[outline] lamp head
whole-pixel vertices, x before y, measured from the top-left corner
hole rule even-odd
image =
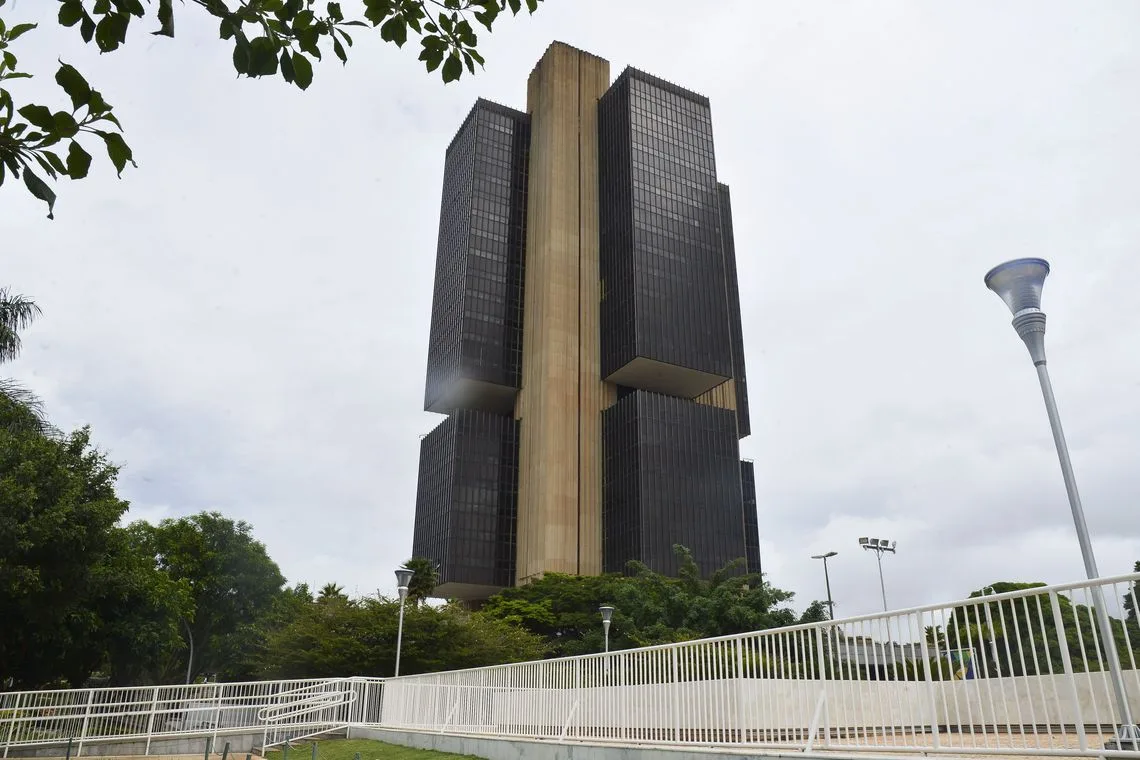
[[[985,276],[985,285],[1000,297],[1013,314],[1013,326],[1027,347],[1035,365],[1045,365],[1044,336],[1047,318],[1041,308],[1041,294],[1044,281],[1050,271],[1049,262],[1038,258],[1026,258],[1009,261],[991,269]]]
[[[614,611],[614,607],[606,605],[608,606],[600,606],[599,611],[601,615],[603,623],[607,623],[611,622],[613,613]]]
[[[398,589],[403,589],[406,591],[414,575],[414,570],[402,567],[395,571]]]
[[[865,537],[861,537],[857,540],[861,546],[865,546],[869,544],[870,540],[869,538]]]
[[[811,559],[827,559],[835,556],[839,553],[835,551],[831,551],[820,555],[813,555]]]
[[[1024,258],[1006,262],[995,267],[987,273],[984,280],[987,287],[992,290],[1004,301],[1014,316],[1027,309],[1040,310],[1043,283],[1050,271],[1049,262],[1039,258]]]

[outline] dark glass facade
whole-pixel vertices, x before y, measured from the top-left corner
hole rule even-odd
[[[430,558],[440,567],[440,591],[461,598],[486,596],[486,590],[513,585],[514,576],[518,465],[518,422],[511,417],[481,411],[459,410],[449,416],[421,441],[419,477],[412,556]]]
[[[743,499],[743,518],[745,545],[745,556],[749,573],[762,573],[761,568],[755,471],[753,461],[746,460],[741,462],[741,479]]]
[[[734,375],[726,285],[725,259],[721,238],[722,222],[708,99],[634,69],[626,69],[599,102],[600,195],[602,300],[601,313],[602,375],[616,382],[692,398]],[[658,364],[650,379],[627,368],[639,358]],[[698,373],[669,375],[669,366]]]
[[[445,413],[458,408],[476,408],[509,414],[519,382],[522,339],[522,289],[524,261],[529,119],[525,113],[479,99],[454,138],[446,154],[437,253],[434,298],[429,341],[425,410]]]
[[[719,184],[718,190],[720,213],[720,233],[724,263],[730,338],[732,354],[732,376],[734,380],[738,429],[738,434],[741,439],[751,434],[748,398],[748,389],[744,355],[742,320],[734,236],[733,231],[730,192],[727,185]]]
[[[656,571],[675,575],[679,566],[672,546],[686,545],[704,576],[712,573],[732,560],[746,557],[739,451],[734,412],[687,400],[639,390],[627,395],[603,413],[604,466],[603,563],[605,572],[621,572],[630,559],[638,559]]]

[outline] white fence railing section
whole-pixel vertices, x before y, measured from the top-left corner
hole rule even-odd
[[[139,743],[137,754],[151,754],[154,743],[169,739],[201,737],[220,749],[227,737],[257,736],[256,746],[266,749],[290,741],[346,728],[351,724],[364,724],[380,713],[383,679],[343,678],[241,683],[216,683],[164,686],[0,693],[0,741],[5,759],[14,748],[66,747],[70,742],[73,756],[82,756],[84,745]]]
[[[1140,745],[1105,749],[1122,723],[1092,600],[1105,599],[1133,721],[1140,719],[1140,627],[1136,591],[1140,573],[1088,582],[1035,588],[882,614],[627,651],[382,680],[361,678],[0,694],[0,739],[6,757],[12,748],[78,743],[139,741],[147,753],[156,740],[187,736],[218,737],[259,734],[261,748],[353,726],[544,740],[725,747],[822,752],[1118,757],[1140,760]]]

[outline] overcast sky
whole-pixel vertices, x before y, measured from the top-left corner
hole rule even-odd
[[[508,20],[480,45],[488,66],[480,75],[445,87],[414,58],[360,31],[347,68],[328,57],[307,94],[274,80],[237,80],[215,24],[193,5],[177,5],[177,40],[134,30],[126,49],[104,57],[53,22],[56,3],[13,0],[4,12],[45,22],[18,43],[20,61],[41,75],[18,92],[64,104],[51,79],[57,56],[77,66],[117,109],[140,166],[119,180],[104,159],[86,181],[62,185],[55,222],[13,182],[0,189],[0,283],[35,298],[45,313],[28,333],[22,359],[2,369],[40,392],[60,427],[92,424],[96,439],[123,468],[119,486],[133,519],[155,520],[210,509],[249,521],[291,582],[340,583],[351,593],[393,592],[392,569],[410,555],[419,439],[443,418],[421,411],[443,159],[446,145],[478,95],[524,109],[526,76],[550,41],[559,39],[610,59],[612,75],[631,64],[711,97],[720,178],[732,187],[754,431],[741,454],[756,461],[763,564],[772,584],[796,592],[797,608],[824,596],[822,569],[809,555],[836,549],[831,579],[839,616],[874,612],[880,604],[875,560],[856,545],[863,534],[898,540],[898,554],[883,559],[891,608],[952,600],[997,580],[1063,582],[1080,579],[1083,568],[1033,368],[1001,302],[981,283],[987,268],[1012,257],[1043,256],[1054,264],[1045,292],[1050,364],[1102,573],[1126,573],[1140,557],[1140,256],[1140,4],[1127,0],[1093,2],[708,2],[696,14],[690,0],[546,0],[535,17]]]

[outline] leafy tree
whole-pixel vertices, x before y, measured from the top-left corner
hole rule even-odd
[[[597,607],[607,603],[615,607],[610,636],[611,649],[621,649],[759,630],[823,619],[822,605],[813,604],[801,619],[786,605],[794,594],[773,587],[756,574],[741,574],[743,561],[734,561],[704,581],[689,551],[675,546],[679,560],[679,577],[663,576],[636,562],[630,563],[630,573],[582,577],[551,573],[525,586],[508,589],[489,599],[482,613],[525,628],[547,640],[550,656],[567,656],[601,651],[604,637]]]
[[[273,614],[285,580],[263,545],[253,538],[251,525],[241,521],[235,522],[215,512],[204,512],[193,516],[166,520],[155,526],[140,522],[132,525],[147,553],[172,580],[189,584],[193,618],[185,621],[193,637],[194,657],[190,668],[191,676],[214,674],[225,680],[241,680],[253,677],[256,658],[264,645],[263,617]],[[166,678],[180,680],[188,662],[182,659],[177,670],[165,674]]]
[[[432,596],[439,581],[438,571],[436,565],[432,560],[422,557],[413,557],[404,563],[404,567],[414,571],[409,587],[407,600],[415,604],[419,604]]]
[[[1075,603],[1066,595],[1058,594],[1063,630],[1057,630],[1048,593],[1031,596],[960,607],[953,610],[946,627],[945,636],[950,649],[973,649],[976,670],[991,677],[1046,674],[1061,667],[1063,649],[1068,651],[1075,672],[1093,672],[1107,669],[1107,649],[1100,637],[1095,608]],[[1123,621],[1110,618],[1114,641],[1119,655],[1127,661],[1129,654]],[[1043,587],[1044,583],[1020,583],[998,582],[986,588],[996,594]],[[986,592],[974,591],[969,598],[983,598]],[[1132,643],[1140,649],[1140,640]]]
[[[322,588],[317,599],[318,603],[327,604],[343,600],[347,600],[347,596],[343,593],[343,587],[333,583],[327,583]]]
[[[233,46],[232,64],[241,77],[277,76],[305,91],[314,79],[313,63],[329,51],[346,64],[356,28],[378,29],[381,40],[403,47],[410,34],[420,37],[420,58],[429,72],[439,70],[443,81],[450,82],[484,64],[472,19],[489,32],[502,12],[521,13],[523,0],[363,0],[363,17],[347,18],[340,2],[309,0],[191,0],[191,5],[217,19],[220,38]],[[112,107],[74,67],[62,62],[54,77],[70,100],[71,110],[30,103],[17,108],[5,82],[32,76],[18,69],[18,60],[9,48],[23,35],[36,28],[36,24],[20,24],[8,27],[0,16],[0,187],[8,175],[23,179],[27,191],[47,204],[49,219],[53,214],[56,193],[34,168],[53,180],[63,176],[76,180],[87,176],[93,158],[85,146],[100,139],[119,176],[134,159]],[[106,54],[122,47],[135,20],[145,20],[157,26],[153,34],[174,37],[174,0],[162,0],[146,5],[140,0],[98,0],[92,5],[79,0],[59,0],[58,23],[76,29],[84,42],[93,43]],[[540,0],[524,0],[528,12],[534,13]]]
[[[0,378],[0,403],[7,409],[0,417],[0,423],[6,426],[10,431],[27,430],[44,433],[55,432],[46,419],[41,401],[37,396],[14,381],[6,378]],[[21,346],[20,331],[28,327],[35,318],[41,314],[40,308],[31,300],[21,295],[11,293],[9,289],[0,287],[0,364],[18,357]],[[0,67],[3,60],[0,56]]]
[[[6,624],[0,625],[0,681],[31,688],[61,682],[77,686],[106,660],[108,646],[113,649],[127,642],[130,646],[161,647],[162,630],[125,631],[106,626],[108,617],[138,602],[160,617],[164,606],[177,603],[177,595],[168,592],[147,569],[132,562],[117,522],[129,506],[115,495],[114,484],[118,472],[92,444],[87,427],[58,440],[27,431],[13,431],[0,424],[0,606]]]
[[[269,678],[298,678],[342,676],[348,673],[371,676],[390,676],[394,670],[399,608],[398,600],[365,598],[358,600],[339,600],[333,604],[311,603],[300,609],[288,624],[269,633],[267,646],[262,658],[261,676]],[[401,663],[401,674],[432,672],[538,659],[544,655],[544,645],[540,638],[518,627],[479,612],[471,612],[454,603],[441,607],[417,605],[406,608]]]

